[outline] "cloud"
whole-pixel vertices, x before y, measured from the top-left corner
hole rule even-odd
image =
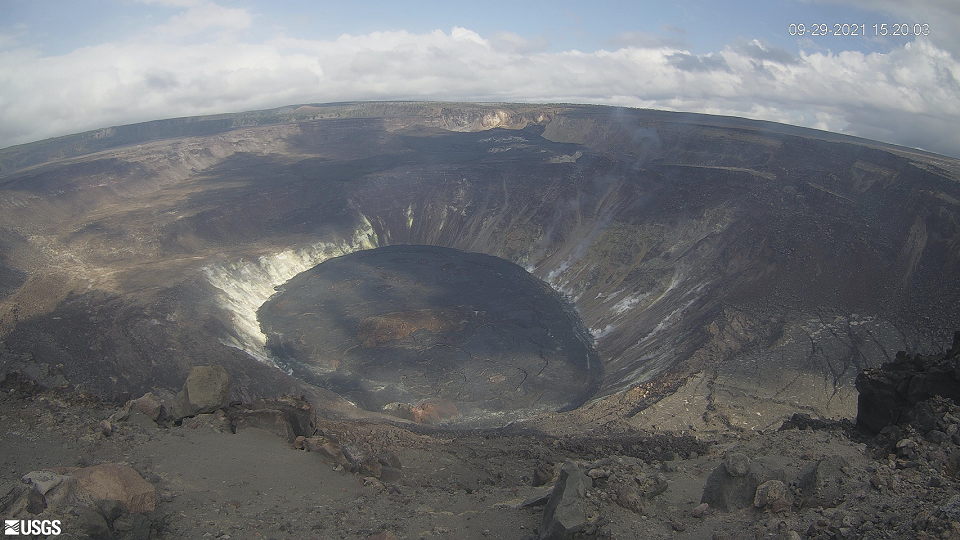
[[[547,52],[543,41],[504,33],[484,36],[464,27],[421,33],[394,31],[342,36],[332,40],[295,39],[280,34],[248,43],[236,35],[254,23],[251,15],[200,1],[181,7],[179,14],[143,35],[127,42],[111,42],[45,57],[35,50],[15,47],[0,51],[0,147],[112,125],[162,118],[265,108],[299,103],[362,100],[416,100],[562,102],[594,103],[743,116],[839,131],[960,157],[960,138],[952,128],[960,122],[960,63],[930,39],[917,39],[882,53],[820,50],[794,53],[755,41],[737,42],[711,54],[695,55],[677,41],[636,34],[614,47],[589,52],[575,51]],[[200,23],[198,12],[212,15]]]
[[[798,63],[798,58],[786,50],[782,48],[771,46],[763,43],[755,39],[735,46],[735,49],[741,54],[762,62],[767,61],[787,65]]]
[[[882,14],[874,23],[886,23],[929,24],[930,33],[927,37],[940,49],[948,52],[956,59],[960,59],[960,34],[956,31],[960,26],[960,3],[955,0],[802,0],[810,3],[821,4],[848,5],[869,12]]]
[[[491,45],[496,51],[523,54],[527,54],[541,52],[545,51],[549,45],[548,41],[545,37],[539,36],[532,40],[529,40],[517,34],[509,32],[497,32],[490,40]]]
[[[696,72],[719,70],[726,71],[730,71],[723,57],[710,54],[697,56],[686,52],[669,54],[666,58],[671,65],[683,71]]]
[[[166,24],[157,27],[153,30],[159,38],[178,38],[195,34],[212,29],[232,31],[242,30],[248,28],[252,25],[252,15],[244,9],[223,7],[211,2],[184,0],[161,0],[165,4],[183,6],[189,9],[171,17]]]

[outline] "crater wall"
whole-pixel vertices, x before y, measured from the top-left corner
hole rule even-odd
[[[501,257],[523,267],[569,297],[592,332],[606,370],[599,396],[619,396],[641,409],[651,399],[635,389],[656,381],[672,391],[697,372],[707,379],[704,401],[725,410],[721,422],[735,422],[749,397],[833,415],[849,414],[855,370],[883,361],[900,349],[926,351],[945,343],[960,315],[960,187],[956,160],[823,132],[731,118],[580,106],[408,104],[353,104],[290,109],[262,126],[257,118],[171,139],[151,138],[143,127],[137,141],[98,139],[96,153],[76,149],[56,163],[22,149],[0,151],[0,163],[38,163],[0,175],[0,223],[8,241],[4,275],[27,275],[3,299],[0,329],[9,345],[45,361],[66,361],[76,378],[107,392],[176,384],[186,366],[228,356],[237,348],[268,361],[254,313],[278,284],[327,258],[369,247],[403,244],[435,245]],[[137,317],[153,322],[152,347],[142,346]],[[115,308],[124,313],[105,322],[91,313]],[[97,343],[107,340],[115,353],[98,355]]]

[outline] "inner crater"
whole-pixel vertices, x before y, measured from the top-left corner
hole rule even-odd
[[[569,410],[580,406],[596,392],[602,382],[602,364],[589,335],[572,305],[542,281],[511,262],[491,256],[435,246],[398,245],[357,252],[323,262],[286,282],[257,312],[270,352],[299,379],[332,390],[366,410],[382,412],[424,423],[481,426],[499,425],[541,412]]]

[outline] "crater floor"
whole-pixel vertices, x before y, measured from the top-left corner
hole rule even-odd
[[[301,379],[336,392],[367,410],[382,411],[427,423],[483,425],[498,424],[540,412],[573,409],[595,394],[602,381],[602,364],[575,310],[553,289],[517,265],[496,257],[435,246],[398,245],[357,252],[323,262],[288,281],[257,313],[271,351]]]

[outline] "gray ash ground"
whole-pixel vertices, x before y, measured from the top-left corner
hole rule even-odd
[[[778,431],[687,435],[637,431],[620,421],[586,422],[583,410],[553,413],[494,430],[455,430],[398,422],[334,420],[316,416],[306,435],[290,444],[282,435],[288,426],[256,412],[286,407],[307,415],[298,397],[229,407],[174,423],[162,417],[157,423],[128,406],[106,402],[69,388],[47,389],[41,382],[64,384],[50,369],[23,358],[6,359],[0,394],[0,457],[0,513],[9,518],[7,504],[26,472],[54,467],[114,463],[129,465],[156,487],[157,508],[137,521],[124,514],[113,518],[106,538],[145,540],[152,538],[357,539],[363,540],[468,538],[543,539],[545,500],[555,487],[561,465],[581,473],[586,488],[571,501],[583,512],[582,528],[570,538],[799,539],[960,539],[960,406],[939,396],[919,402],[903,421],[871,436],[856,431],[851,422],[824,421],[796,415]],[[37,519],[67,519],[69,527],[80,527],[74,518],[46,513]],[[328,445],[350,459],[338,459],[311,443]],[[74,529],[65,530],[64,538],[88,538]],[[888,367],[900,373],[913,358]],[[954,365],[960,358],[955,351],[943,358]],[[174,396],[160,395],[168,408]],[[264,420],[254,428],[251,418]]]
[[[433,246],[396,245],[353,253],[324,262],[290,280],[257,312],[270,349],[303,380],[337,392],[366,410],[387,412],[413,419],[422,415],[434,421],[463,426],[500,425],[541,412],[575,409],[592,396],[602,383],[602,364],[590,337],[572,306],[549,286],[510,261],[486,255]]]

